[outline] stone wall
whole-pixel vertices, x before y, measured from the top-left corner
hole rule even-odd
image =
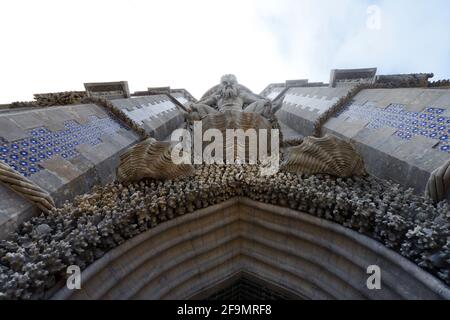
[[[411,88],[403,89],[370,89],[364,90],[357,94],[341,113],[336,115],[326,122],[321,133],[329,133],[354,143],[363,156],[368,172],[380,178],[391,180],[405,186],[414,188],[415,192],[419,193],[423,192],[431,172],[442,165],[449,159],[450,147],[450,90],[446,89]],[[282,107],[277,114],[279,120],[302,135],[313,135],[313,123],[327,110],[350,91],[353,85],[332,87],[324,87],[312,88],[290,88],[285,94]]]
[[[63,201],[68,200],[81,193],[87,192],[96,184],[104,184],[113,180],[119,154],[138,140],[136,135],[99,106],[92,104],[87,104],[0,113],[0,159],[4,162],[51,194],[57,205],[61,205]],[[0,238],[3,238],[21,222],[36,214],[36,210],[29,202],[13,192],[4,185],[0,185]]]
[[[321,87],[311,87],[289,88],[285,93],[282,108],[278,111],[277,116],[279,120],[304,136],[313,135],[313,124],[324,112],[330,108],[342,97],[346,96],[353,86],[333,88],[326,86]]]
[[[431,172],[446,162],[450,157],[450,90],[434,89],[412,88],[408,89],[371,89],[360,92],[346,108],[338,115],[330,119],[325,125],[323,131],[337,135],[347,140],[351,140],[362,154],[369,172],[381,178],[391,180],[406,186],[413,187],[418,194],[423,192]]]

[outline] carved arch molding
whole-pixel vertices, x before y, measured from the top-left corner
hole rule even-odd
[[[256,279],[284,290],[287,296],[309,299],[450,299],[450,289],[441,282],[409,261],[372,239],[336,224],[296,211],[237,197],[220,204],[206,208],[164,223],[130,240],[111,251],[86,269],[81,275],[82,289],[71,291],[65,288],[56,292],[52,299],[186,299],[203,297],[219,285],[240,274],[252,275]],[[368,265],[378,265],[381,269],[381,290],[368,290],[366,283],[368,277],[367,270]]]

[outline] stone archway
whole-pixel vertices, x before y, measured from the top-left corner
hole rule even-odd
[[[209,207],[164,223],[130,240],[110,252],[90,266],[82,274],[82,289],[73,291],[63,288],[52,299],[183,299],[207,297],[207,292],[215,292],[211,288],[240,273],[249,273],[260,281],[280,288],[294,297],[309,299],[429,299],[450,298],[449,289],[435,278],[401,256],[369,238],[336,224],[292,210],[237,197],[217,205]],[[380,266],[382,273],[382,290],[367,290],[367,267],[374,264]]]

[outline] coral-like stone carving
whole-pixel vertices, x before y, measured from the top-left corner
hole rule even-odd
[[[450,87],[450,79],[442,79],[444,80],[430,81],[428,83],[428,87],[435,88],[446,88]]]
[[[331,136],[286,140],[287,157],[282,170],[268,177],[260,176],[260,165],[208,165],[196,166],[174,163],[171,158],[172,145],[168,142],[161,142],[147,136],[146,132],[106,99],[89,97],[82,102],[100,104],[132,128],[144,140],[126,151],[120,158],[116,181],[105,186],[94,188],[90,194],[80,196],[58,208],[50,208],[49,213],[34,217],[20,225],[16,233],[7,240],[0,242],[0,299],[18,299],[39,298],[65,276],[65,268],[74,263],[83,269],[110,250],[127,240],[167,220],[219,203],[236,196],[244,196],[256,201],[287,207],[338,223],[375,239],[389,248],[393,249],[446,282],[450,285],[450,203],[442,202],[436,205],[431,201],[393,184],[365,175],[363,160],[351,144]],[[226,135],[226,129],[269,129],[278,127],[270,102],[254,94],[236,81],[235,76],[227,75],[222,78],[221,84],[208,91],[199,103],[189,106],[191,120],[202,120],[203,130],[214,128]],[[315,125],[315,134],[319,135],[322,125],[363,88],[387,86],[382,83],[357,86],[322,116]],[[430,194],[444,195],[449,186],[448,179],[450,162],[437,170],[430,187]]]
[[[57,282],[67,276],[66,267],[75,263],[83,269],[113,248],[147,230],[176,217],[225,201],[236,196],[244,196],[256,201],[286,207],[332,221],[371,237],[417,264],[450,284],[450,215],[450,204],[442,202],[436,206],[426,199],[396,185],[372,177],[334,178],[324,175],[303,176],[287,172],[280,172],[268,178],[259,175],[259,166],[206,165],[197,167],[192,176],[172,180],[160,181],[150,179],[125,185],[117,182],[94,188],[90,194],[79,196],[48,214],[34,217],[20,225],[18,231],[6,241],[0,241],[0,299],[18,299],[39,298]]]
[[[87,96],[86,92],[82,91],[70,91],[68,92],[47,93],[43,94],[35,94],[34,97],[36,101],[39,106],[50,106],[69,105],[78,103]]]
[[[428,79],[434,77],[434,73],[417,73],[415,74],[406,74],[384,75],[380,75],[376,76],[376,84],[385,84],[394,86],[409,87],[428,87]]]
[[[288,155],[283,167],[286,171],[302,174],[328,174],[337,177],[341,177],[362,176],[366,174],[364,167],[363,159],[350,143],[344,141],[328,135],[320,138],[310,137],[306,137],[300,145],[292,147],[288,149]]]
[[[151,138],[149,138],[133,146],[120,156],[120,163],[117,169],[117,179],[121,182],[126,182],[139,181],[145,178],[150,178],[159,180],[172,179],[183,176],[187,176],[193,173],[193,166],[186,164],[175,164],[171,158],[171,144],[168,142],[161,142]]]
[[[432,199],[436,203],[442,201],[446,199],[450,190],[450,160],[443,165],[432,172],[430,177],[427,183],[425,192],[426,196]]]
[[[19,108],[22,107],[45,107],[54,106],[71,105],[80,103],[83,99],[87,97],[86,91],[69,91],[67,92],[44,93],[42,94],[34,94],[35,101],[27,102],[14,102],[10,105],[14,108],[15,107]]]

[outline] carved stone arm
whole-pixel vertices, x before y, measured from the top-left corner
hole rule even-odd
[[[215,106],[217,103],[218,99],[216,95],[212,95],[202,100],[197,102],[196,104],[202,104],[210,106]]]

